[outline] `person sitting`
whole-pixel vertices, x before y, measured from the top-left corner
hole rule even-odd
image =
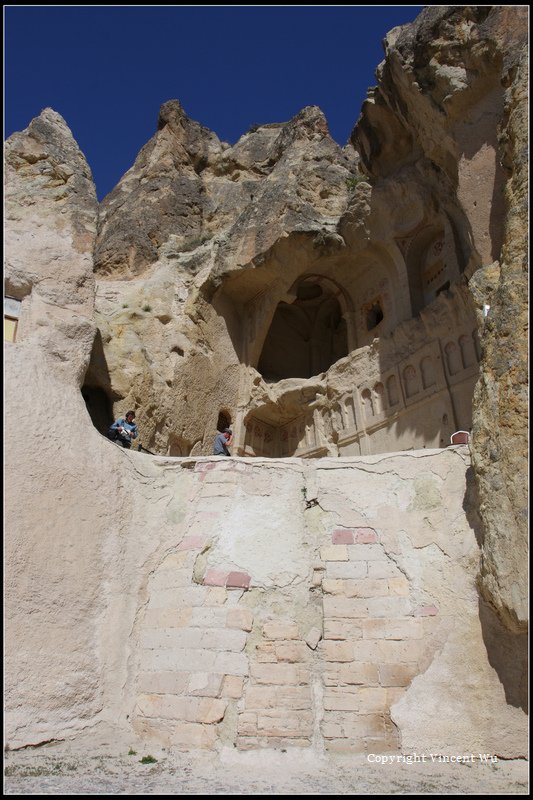
[[[119,418],[109,428],[107,435],[110,440],[115,441],[120,444],[125,448],[131,448],[132,439],[138,438],[138,428],[134,421],[135,417],[135,412],[131,410],[126,413],[125,418]]]
[[[230,444],[232,436],[232,431],[230,428],[226,428],[223,432],[217,434],[214,441],[213,451],[213,455],[221,455],[230,456],[231,454],[228,449],[228,445]]]

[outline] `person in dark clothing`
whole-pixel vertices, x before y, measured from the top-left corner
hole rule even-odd
[[[213,455],[221,455],[230,456],[231,454],[228,449],[228,445],[230,444],[232,437],[232,432],[230,428],[226,428],[222,433],[218,433],[215,439],[213,449]]]
[[[131,410],[126,413],[125,418],[120,418],[113,423],[109,429],[107,434],[108,438],[120,444],[125,448],[131,448],[131,441],[139,436],[137,426],[134,421],[135,415],[134,411]]]

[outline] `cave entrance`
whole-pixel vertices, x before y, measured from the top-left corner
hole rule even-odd
[[[81,389],[81,393],[94,426],[104,436],[113,421],[113,408],[111,384],[100,331],[96,332],[89,365],[84,379],[84,383]]]
[[[288,378],[308,378],[326,371],[330,366],[349,352],[346,323],[339,299],[340,291],[332,281],[315,276],[303,277],[290,292],[296,296],[292,303],[282,302],[278,304],[260,356],[257,368],[267,382],[275,382]]]
[[[81,392],[92,422],[94,426],[100,433],[105,434],[113,421],[112,414],[112,404],[104,390],[98,387],[83,385]]]

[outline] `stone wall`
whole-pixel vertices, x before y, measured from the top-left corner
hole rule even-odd
[[[9,586],[7,607],[9,660],[19,679],[8,688],[8,744],[18,746],[71,735],[100,719],[177,749],[212,748],[302,747],[337,752],[375,752],[405,748],[404,731],[415,750],[430,741],[442,753],[477,747],[509,757],[523,755],[525,658],[515,641],[512,662],[490,666],[494,638],[488,641],[475,584],[480,552],[471,523],[476,511],[464,502],[470,464],[466,447],[380,457],[324,459],[320,461],[244,459],[158,459],[122,450],[99,435],[86,424],[86,446],[71,456],[70,439],[61,444],[56,459],[57,490],[46,484],[47,465],[33,466],[27,486],[33,501],[9,512],[17,520],[8,549],[23,570]],[[425,710],[435,701],[432,672],[448,671],[443,711],[433,716]],[[25,546],[23,531],[32,531],[43,508],[39,548]],[[30,458],[37,443],[20,436],[16,450],[19,464]],[[512,672],[521,675],[510,704],[504,700]],[[58,493],[69,497],[69,526]],[[87,525],[89,507],[97,505],[102,512]],[[413,730],[413,714],[420,714],[425,723]],[[93,478],[78,480],[87,471]]]
[[[241,749],[264,747],[307,747],[336,752],[375,752],[401,749],[404,719],[412,748],[423,748],[429,739],[441,753],[475,746],[510,755],[518,745],[525,720],[523,710],[505,705],[504,686],[511,676],[496,673],[490,665],[479,610],[474,578],[480,551],[463,505],[469,462],[467,448],[378,458],[325,460],[305,466],[299,461],[202,460],[163,467],[179,476],[185,466],[192,469],[187,512],[179,526],[178,541],[150,572],[144,604],[133,632],[139,675],[132,676],[134,729],[163,743],[183,748],[234,744]],[[416,694],[416,681],[444,660],[452,674],[447,677],[458,693],[447,691],[442,712],[430,721],[424,709],[436,699]],[[413,701],[425,722],[415,736],[410,726]],[[525,688],[525,664],[522,652],[522,694]],[[467,675],[460,668],[465,658],[470,666]]]

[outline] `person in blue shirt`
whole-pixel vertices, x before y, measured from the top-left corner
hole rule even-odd
[[[108,438],[120,444],[126,448],[131,448],[131,441],[139,436],[137,426],[134,421],[135,417],[135,412],[130,410],[126,413],[125,418],[119,418],[110,427],[107,434]]]
[[[213,453],[215,455],[222,455],[229,456],[231,455],[228,449],[228,446],[232,437],[232,432],[230,428],[226,428],[222,433],[218,433],[214,440]]]

